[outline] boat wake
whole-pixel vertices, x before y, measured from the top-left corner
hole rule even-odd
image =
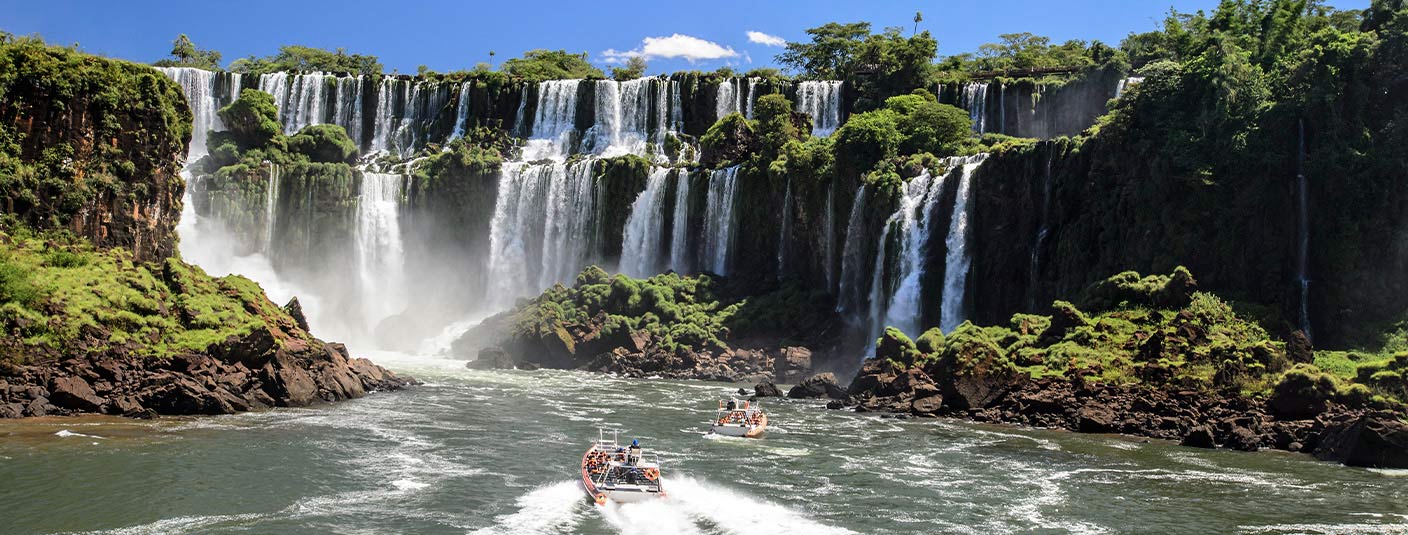
[[[590,506],[584,498],[579,483],[573,479],[539,487],[518,498],[516,502],[517,510],[511,513],[498,516],[495,525],[473,531],[473,535],[514,535],[574,533],[576,527],[582,520]]]

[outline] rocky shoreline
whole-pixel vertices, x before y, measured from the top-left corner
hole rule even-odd
[[[1210,448],[1220,447],[1244,451],[1272,449],[1310,454],[1322,460],[1363,467],[1408,468],[1408,426],[1401,413],[1387,410],[1355,409],[1329,402],[1317,411],[1301,412],[1280,405],[1277,397],[1267,401],[1208,392],[1159,390],[1151,388],[1054,379],[996,381],[984,378],[960,378],[937,381],[918,368],[901,369],[889,361],[870,359],[848,388],[841,388],[829,374],[816,375],[787,392],[790,398],[829,398],[828,408],[906,418],[945,418],[1081,432],[1119,434],[1174,441],[1189,447]],[[760,393],[771,385],[760,385]]]
[[[299,407],[358,398],[373,392],[397,390],[416,383],[412,378],[399,376],[363,358],[352,358],[342,343],[291,341],[275,350],[270,339],[243,339],[226,354],[184,354],[165,359],[88,355],[42,364],[10,366],[0,371],[0,418],[13,418],[94,413],[143,418],[165,415],[220,415],[279,407]],[[240,351],[263,347],[255,352]]]

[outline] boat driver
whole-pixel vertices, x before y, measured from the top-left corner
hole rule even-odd
[[[639,464],[642,454],[642,450],[637,439],[633,439],[631,445],[628,450],[628,464],[634,465]]]

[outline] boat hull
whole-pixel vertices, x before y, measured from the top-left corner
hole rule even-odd
[[[752,426],[718,425],[711,426],[711,432],[719,435],[746,438],[760,438],[766,431],[768,422],[766,414],[761,416],[759,424]]]
[[[598,505],[604,505],[609,501],[621,503],[636,503],[664,497],[666,492],[657,485],[655,491],[630,484],[625,489],[600,487],[593,481],[588,466],[588,458],[595,451],[595,447],[588,449],[584,454],[580,473],[582,486],[588,498]]]

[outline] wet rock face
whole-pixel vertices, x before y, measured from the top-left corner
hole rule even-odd
[[[848,397],[847,391],[838,385],[834,374],[828,372],[814,375],[789,390],[786,397],[797,399],[820,398],[824,397],[832,399],[844,399]]]
[[[295,407],[356,398],[374,391],[395,390],[414,383],[413,379],[399,376],[364,359],[350,358],[344,346],[335,343],[286,341],[281,349],[274,349],[266,332],[256,331],[240,340],[229,340],[218,355],[184,354],[165,359],[117,355],[79,356],[52,363],[10,367],[0,379],[0,418],[97,413],[135,417],[158,415],[203,415],[228,414],[272,407]],[[250,354],[261,349],[269,354]]]

